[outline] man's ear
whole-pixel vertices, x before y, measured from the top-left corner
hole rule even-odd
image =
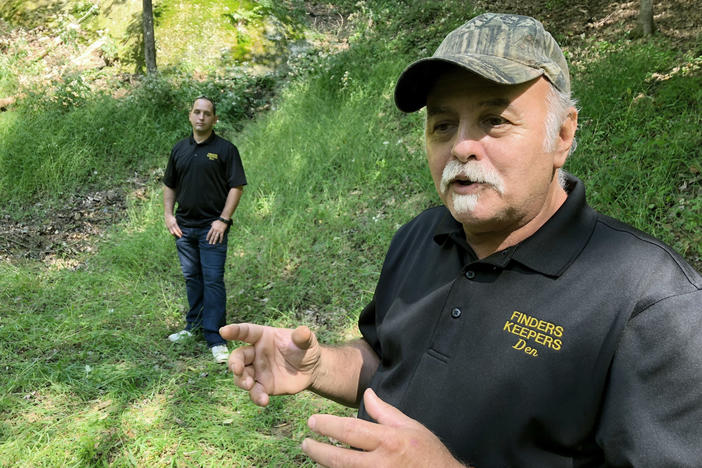
[[[558,142],[554,157],[554,168],[560,168],[564,165],[572,147],[575,143],[575,134],[577,129],[578,119],[578,112],[575,107],[571,107],[568,111],[568,113],[560,128],[558,138]]]

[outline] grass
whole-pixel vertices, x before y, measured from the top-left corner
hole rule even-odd
[[[141,196],[129,196],[126,216],[99,241],[95,253],[80,254],[77,262],[46,264],[36,261],[0,260],[0,466],[313,466],[298,447],[309,434],[304,421],[314,412],[354,415],[353,411],[309,394],[274,398],[268,409],[254,407],[220,364],[211,363],[205,343],[196,339],[177,346],[164,338],[182,325],[185,297],[173,243],[163,226],[160,185],[153,180]],[[410,45],[454,26],[438,19],[458,5],[447,2],[404,14],[381,1],[362,5],[378,27],[357,32],[348,51],[318,62],[314,70],[284,86],[271,111],[247,122],[250,115],[231,115],[219,130],[239,145],[249,180],[231,232],[225,280],[228,288],[228,322],[253,321],[283,326],[310,325],[325,342],[339,342],[356,335],[355,318],[371,297],[386,248],[395,229],[423,209],[438,202],[423,156],[422,115],[402,115],[391,105],[393,83],[403,66],[418,54]],[[676,67],[696,62],[660,40],[609,44],[593,43],[568,52],[581,59],[574,68],[574,88],[582,106],[578,149],[567,168],[586,181],[590,202],[597,208],[662,237],[699,266],[702,259],[700,173],[701,118],[698,111],[702,100],[699,72],[675,72]],[[171,144],[188,130],[183,105],[192,92],[233,89],[232,81],[190,81],[175,74],[128,89],[126,99],[63,87],[71,106],[35,98],[30,106],[0,115],[0,190],[6,215],[20,219],[52,215],[32,208],[37,199],[56,207],[68,193],[79,193],[87,186],[103,187],[121,184],[134,171],[155,171],[165,165]],[[261,89],[270,85],[256,80],[240,87],[247,107],[262,98]]]
[[[696,64],[700,60],[684,56],[681,67],[678,56],[656,40],[634,47],[625,43],[619,44],[593,66],[576,71],[575,88],[581,103],[581,124],[578,136],[581,146],[567,164],[567,169],[582,177],[589,189],[589,202],[605,213],[624,220],[662,239],[700,267],[702,256],[702,235],[699,228],[702,224],[702,194],[700,190],[702,119],[698,111],[702,98],[702,76],[700,72],[669,72]],[[628,73],[619,73],[624,68]]]
[[[116,100],[109,90],[92,91],[80,78],[58,82],[52,92],[40,89],[29,90],[30,97],[12,113],[2,114],[3,125],[0,131],[0,195],[11,208],[12,215],[26,215],[32,200],[52,205],[61,204],[66,194],[83,192],[90,188],[119,185],[136,173],[144,174],[162,165],[173,143],[188,133],[189,125],[187,120],[188,102],[192,96],[203,94],[217,97],[220,101],[221,129],[230,130],[247,117],[245,109],[249,109],[268,99],[272,82],[269,77],[241,77],[240,72],[233,71],[229,78],[216,77],[204,83],[177,73],[171,76],[141,79],[136,88],[126,86],[127,97]]]
[[[301,401],[286,398],[276,399],[272,406],[262,410],[250,404],[245,393],[236,391],[226,368],[207,359],[208,351],[204,342],[194,340],[179,347],[163,339],[168,332],[181,326],[182,295],[172,245],[155,218],[157,201],[151,199],[147,208],[139,209],[102,249],[100,255],[78,270],[48,270],[35,265],[0,264],[0,288],[4,307],[0,329],[0,368],[7,377],[0,388],[0,466],[165,466],[173,463],[220,467],[235,458],[237,466],[278,466],[298,457],[304,419],[293,414],[303,408],[317,407],[325,411],[339,411],[334,405],[307,394]]]

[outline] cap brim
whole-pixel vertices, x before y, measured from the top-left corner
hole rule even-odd
[[[534,79],[543,74],[543,70],[516,63],[499,57],[489,56],[463,56],[455,58],[447,57],[434,57],[421,59],[409,65],[401,74],[396,85],[394,95],[395,103],[399,110],[409,113],[417,111],[426,105],[427,96],[439,76],[455,66],[474,73],[488,80],[501,84],[520,84]],[[509,73],[504,72],[509,69]]]

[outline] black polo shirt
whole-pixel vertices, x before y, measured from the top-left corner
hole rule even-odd
[[[172,149],[163,179],[165,185],[175,190],[177,203],[176,218],[179,225],[186,227],[207,227],[220,216],[231,188],[242,186],[247,183],[243,165],[237,148],[230,142],[212,132],[208,139],[197,144],[192,135],[178,142]]]
[[[380,358],[380,366],[370,385],[380,397],[432,430],[460,460],[482,467],[556,467],[615,465],[652,466],[702,466],[702,278],[666,245],[624,224],[600,214],[587,207],[583,182],[568,176],[568,200],[541,229],[522,243],[479,261],[466,242],[462,228],[442,206],[424,212],[397,232],[389,249],[373,300],[360,315],[359,329]],[[369,419],[363,406],[358,416]]]

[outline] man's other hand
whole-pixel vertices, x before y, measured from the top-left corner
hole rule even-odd
[[[452,467],[463,467],[434,434],[416,420],[410,418],[394,407],[381,400],[370,388],[364,392],[364,403],[369,415],[379,423],[375,423],[359,419],[321,414],[312,415],[308,421],[309,428],[318,434],[331,438],[361,450],[356,450],[320,442],[309,438],[303,441],[302,448],[305,453],[318,463],[329,468],[354,467],[425,467],[429,466]]]
[[[221,243],[224,239],[225,234],[229,226],[225,223],[219,220],[215,220],[212,224],[206,238],[209,244],[214,244]]]

